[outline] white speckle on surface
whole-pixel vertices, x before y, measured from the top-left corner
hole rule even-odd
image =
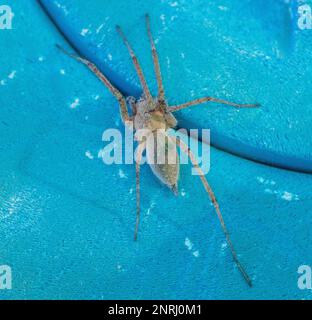
[[[171,2],[170,5],[172,7],[177,7],[178,6],[178,2],[176,0],[175,2]]]
[[[94,94],[93,99],[97,101],[98,100],[100,99],[100,95],[95,95]]]
[[[183,60],[185,57],[185,56],[184,52],[181,52],[181,56]]]
[[[299,200],[299,199],[298,195],[290,193],[291,192],[284,191],[281,196],[282,199],[287,201],[291,201],[295,200],[295,201]]]
[[[223,242],[221,246],[221,248],[223,251],[226,247],[227,248],[228,245],[227,242]]]
[[[122,169],[121,170],[120,168],[118,173],[120,178],[123,179],[127,178],[126,174],[124,173]]]
[[[122,265],[118,264],[117,265],[117,269],[118,271],[122,271],[123,270]]]
[[[74,102],[70,104],[70,108],[73,109],[77,108],[80,104],[80,101],[77,97]]]
[[[111,60],[112,62],[113,58],[112,54],[108,54],[107,56],[110,62]]]
[[[199,251],[197,250],[193,252],[193,254],[195,257],[199,257]]]
[[[2,198],[3,202],[0,211],[0,221],[12,218],[12,215],[16,215],[22,212],[27,213],[27,219],[23,223],[23,227],[29,227],[37,221],[37,216],[42,213],[42,208],[40,204],[40,197],[36,196],[35,198],[34,194],[38,189],[30,189],[26,189],[20,190],[16,193],[8,196],[4,198]]]
[[[197,256],[198,258],[200,254],[198,250],[193,250],[194,246],[194,245],[191,240],[187,237],[184,242],[185,245],[189,251],[192,251],[192,255],[197,258]]]
[[[171,65],[170,59],[167,55],[166,60],[167,64],[167,68],[170,69]]]
[[[83,28],[80,33],[82,37],[83,35],[84,37],[89,33],[89,29],[87,28]]]
[[[101,24],[96,30],[97,35],[99,32],[100,34],[100,32],[104,26],[104,24]]]
[[[94,158],[94,157],[90,151],[89,150],[85,152],[86,157],[90,159],[91,160],[95,159]]]
[[[121,122],[120,118],[116,118],[115,122],[115,126],[118,127],[120,124],[120,120]]]
[[[162,19],[163,25],[165,22],[165,16],[166,15],[162,14],[160,16],[161,21]]]
[[[8,78],[12,80],[13,79],[14,79],[16,75],[16,71],[15,70],[11,72],[8,76]]]
[[[40,56],[38,59],[39,62],[42,62],[46,59],[42,56]]]
[[[129,194],[133,194],[134,189],[132,188],[130,188],[129,193]]]
[[[5,86],[7,83],[7,81],[5,80],[1,80],[0,83],[1,86]]]
[[[276,182],[274,180],[266,179],[262,177],[258,176],[257,179],[258,182],[262,184],[269,185],[276,185]]]
[[[147,215],[151,215],[150,214],[152,210],[155,206],[156,205],[155,202],[152,202],[150,206],[147,211]]]
[[[23,201],[24,200],[17,195],[14,195],[9,198],[9,204],[8,211],[9,215],[11,215],[17,212],[20,208]]]
[[[65,75],[66,73],[67,72],[63,69],[60,69],[60,74]]]
[[[220,9],[218,10],[224,11],[228,11],[229,10],[228,7],[222,6],[217,7]]]
[[[69,13],[68,8],[67,10],[66,6],[62,5],[57,1],[54,1],[55,4],[60,10],[61,8],[65,15],[68,15]]]
[[[184,196],[182,197],[186,196],[186,193],[184,189],[181,189],[181,196]]]
[[[297,201],[299,200],[299,196],[296,194],[290,193],[292,192],[277,190],[273,190],[269,188],[265,188],[264,192],[270,194],[272,194],[276,195],[282,199],[286,201]]]
[[[189,238],[185,238],[185,242],[184,242],[186,247],[187,247],[188,250],[192,250],[193,246],[193,244]]]

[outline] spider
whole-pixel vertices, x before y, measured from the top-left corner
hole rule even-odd
[[[95,64],[88,60],[79,56],[69,53],[57,45],[64,53],[84,64],[102,81],[119,103],[120,112],[123,123],[127,126],[133,126],[136,133],[142,130],[148,130],[148,136],[155,139],[149,139],[145,137],[138,138],[137,134],[135,139],[139,141],[136,153],[136,222],[134,235],[134,239],[137,240],[140,218],[140,168],[143,152],[146,150],[147,161],[156,177],[176,194],[178,193],[178,185],[180,164],[177,152],[177,147],[187,154],[191,162],[197,171],[203,185],[213,204],[231,252],[233,259],[248,285],[252,286],[251,280],[238,258],[220,210],[219,205],[214,193],[190,148],[181,140],[168,135],[167,130],[177,126],[177,121],[173,114],[177,111],[196,105],[202,104],[208,102],[220,103],[238,108],[250,108],[259,107],[259,104],[239,104],[211,97],[204,97],[178,105],[173,106],[169,106],[166,99],[160,68],[158,55],[152,35],[150,23],[150,18],[147,13],[145,16],[147,32],[151,47],[154,67],[156,76],[158,91],[157,97],[153,97],[148,86],[138,59],[127,39],[120,26],[116,26],[116,30],[121,37],[128,50],[143,89],[143,93],[141,98],[137,100],[133,98],[129,100],[118,90],[98,68]],[[164,154],[169,150],[175,150],[174,157],[176,161],[168,161],[168,159],[163,163],[158,163],[155,161],[155,153],[151,151],[155,147],[156,135],[164,135],[165,141],[163,144],[156,146]],[[130,116],[128,109],[127,103],[128,101],[132,110],[132,114]]]

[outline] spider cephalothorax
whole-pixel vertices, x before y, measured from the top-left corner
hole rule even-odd
[[[171,112],[165,102],[154,99],[150,102],[145,97],[136,101],[132,99],[130,103],[131,107],[133,111],[134,121],[134,129],[137,130],[147,128],[152,131],[160,129],[166,129],[175,128],[177,125],[177,120]]]

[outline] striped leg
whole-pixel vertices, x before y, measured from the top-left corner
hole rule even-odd
[[[182,141],[176,139],[176,143],[180,149],[188,155],[192,163],[199,173],[200,178],[203,184],[205,189],[209,196],[214,206],[220,222],[230,249],[234,260],[238,268],[249,286],[252,286],[252,282],[244,268],[240,262],[238,258],[235,250],[229,235],[228,231],[221,213],[219,207],[219,205],[213,191],[199,166],[197,161],[188,146]]]
[[[140,219],[140,167],[141,163],[142,155],[146,147],[146,146],[145,142],[141,142],[143,143],[140,143],[137,150],[136,159],[136,209],[136,223],[134,237],[135,242],[137,239],[139,227]]]
[[[170,112],[173,112],[184,109],[188,107],[200,104],[207,102],[211,102],[223,104],[232,106],[238,108],[253,108],[260,107],[260,104],[256,103],[257,104],[239,104],[233,103],[228,101],[215,98],[211,97],[206,97],[198,99],[197,99],[183,104],[174,106],[170,106],[169,109]]]
[[[165,100],[165,96],[162,78],[160,69],[159,60],[157,52],[154,41],[152,36],[150,24],[150,18],[148,14],[146,14],[146,21],[147,31],[151,46],[152,52],[153,61],[155,70],[158,88],[158,100],[162,102],[166,101]]]
[[[120,111],[122,119],[124,123],[133,121],[132,120],[132,119],[129,115],[127,108],[126,100],[118,89],[114,87],[101,71],[96,67],[96,65],[86,59],[80,57],[73,54],[69,53],[63,49],[63,48],[58,45],[56,45],[58,49],[59,49],[64,53],[69,56],[84,64],[101,80],[118,101],[120,106]]]
[[[116,26],[116,29],[119,34],[123,40],[123,41],[127,48],[129,52],[134,65],[139,78],[142,86],[143,88],[144,94],[146,98],[149,102],[152,102],[152,97],[143,73],[142,69],[136,56],[127,39],[120,26]]]

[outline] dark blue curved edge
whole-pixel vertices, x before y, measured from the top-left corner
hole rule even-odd
[[[96,64],[99,69],[107,76],[113,85],[121,89],[124,94],[127,96],[141,97],[141,88],[131,85],[127,82],[118,74],[111,69],[108,65],[98,58],[96,53],[98,47],[91,42],[85,39],[75,32],[70,24],[69,24],[63,11],[55,5],[54,1],[48,0],[37,0],[41,7],[44,11],[49,17],[58,30],[63,36],[75,51],[79,53],[82,56]]]
[[[141,97],[141,89],[135,86],[131,85],[115,72],[105,63],[99,59],[96,54],[97,46],[85,38],[76,33],[69,24],[63,11],[57,7],[53,1],[49,0],[37,0],[43,9],[50,18],[59,31],[74,49],[81,55],[85,57],[97,65],[100,70],[109,78],[113,85],[120,89],[126,96]],[[211,145],[216,148],[246,159],[251,160],[275,167],[305,173],[312,173],[312,159],[303,159],[298,157],[269,150],[259,148],[243,143],[214,130],[211,134]],[[180,127],[187,128],[197,128],[196,124],[182,118],[178,116]],[[295,11],[297,6],[293,5],[291,11]]]

